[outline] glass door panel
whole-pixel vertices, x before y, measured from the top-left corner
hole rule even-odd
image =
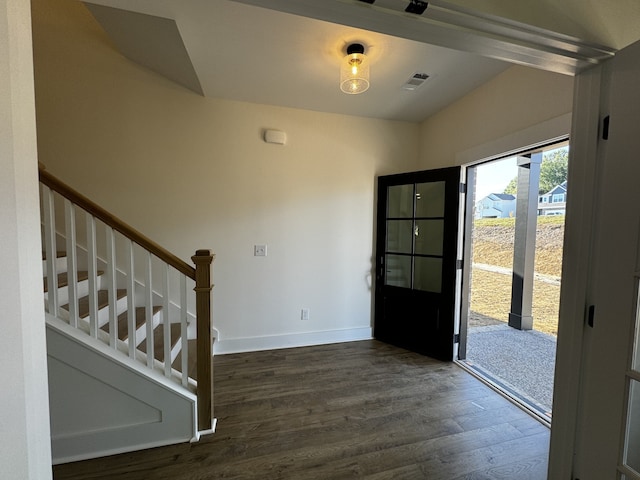
[[[628,393],[625,432],[623,451],[623,465],[628,469],[622,477],[626,479],[633,480],[640,479],[640,290],[637,290],[636,308],[635,317],[635,333],[633,337],[633,351],[630,369],[627,374],[628,386]],[[636,282],[640,285],[640,278],[636,277]]]
[[[416,225],[414,230],[415,240],[415,254],[422,255],[442,256],[443,252],[444,224],[444,220],[416,220]]]
[[[413,220],[387,220],[387,233],[386,250],[389,252],[411,254],[413,249],[413,239],[414,235]]]
[[[443,217],[445,209],[445,182],[443,181],[438,182],[420,183],[416,185],[416,217]]]
[[[427,292],[440,293],[442,286],[442,258],[422,257],[415,257],[414,261],[415,263],[414,286],[415,289]]]
[[[405,256],[388,254],[386,257],[385,282],[386,285],[395,286],[405,288],[411,288],[412,273],[411,266],[411,256]]]
[[[640,382],[635,380],[631,380],[629,400],[629,404],[627,424],[626,441],[624,456],[624,462],[626,466],[630,468],[638,475],[640,475]]]
[[[638,304],[636,307],[636,323],[634,343],[634,348],[632,368],[635,372],[640,372],[640,290],[638,293]]]
[[[387,218],[413,218],[414,200],[414,184],[409,184],[407,185],[396,185],[388,187],[388,201]]]

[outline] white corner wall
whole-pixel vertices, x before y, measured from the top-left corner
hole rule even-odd
[[[514,65],[488,82],[423,122],[421,128],[420,166],[425,169],[436,168],[469,163],[565,135],[570,132],[573,97],[573,77]]]
[[[220,334],[215,346],[219,353],[370,338],[372,323],[372,262],[374,238],[375,175],[417,170],[419,125],[203,98],[121,57],[80,2],[33,0],[37,121],[40,158],[51,172],[186,260],[199,248],[211,248],[217,255],[214,265],[214,324]],[[288,134],[285,146],[264,143],[262,136],[263,129],[280,129]],[[253,257],[254,244],[267,244],[267,257]],[[302,308],[310,309],[310,320],[300,320]]]
[[[49,440],[49,419],[44,318],[42,299],[42,276],[37,173],[37,165],[30,12],[30,2],[26,0],[11,0],[0,3],[0,263],[2,270],[0,277],[0,363],[3,367],[0,371],[0,476],[7,479],[42,480],[51,478],[51,452]]]

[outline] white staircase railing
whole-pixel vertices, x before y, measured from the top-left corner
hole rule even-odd
[[[212,385],[211,266],[214,256],[207,250],[199,250],[192,258],[195,268],[172,254],[40,168],[45,278],[45,311],[96,339],[102,340],[115,351],[119,351],[189,388],[196,384],[189,376],[189,340],[195,340],[197,351],[198,430],[211,430],[213,416],[212,403]]]

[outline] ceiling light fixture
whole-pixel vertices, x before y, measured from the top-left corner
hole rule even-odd
[[[364,92],[370,87],[369,76],[369,63],[367,58],[364,54],[364,45],[355,43],[348,46],[347,50],[347,54],[344,58],[341,66],[340,87],[343,92],[349,94],[359,94]]]

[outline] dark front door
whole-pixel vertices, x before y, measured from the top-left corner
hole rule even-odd
[[[455,306],[456,302],[456,277],[458,242],[458,221],[460,198],[460,167],[378,177],[375,316],[374,331],[375,338],[442,360],[453,360]]]

